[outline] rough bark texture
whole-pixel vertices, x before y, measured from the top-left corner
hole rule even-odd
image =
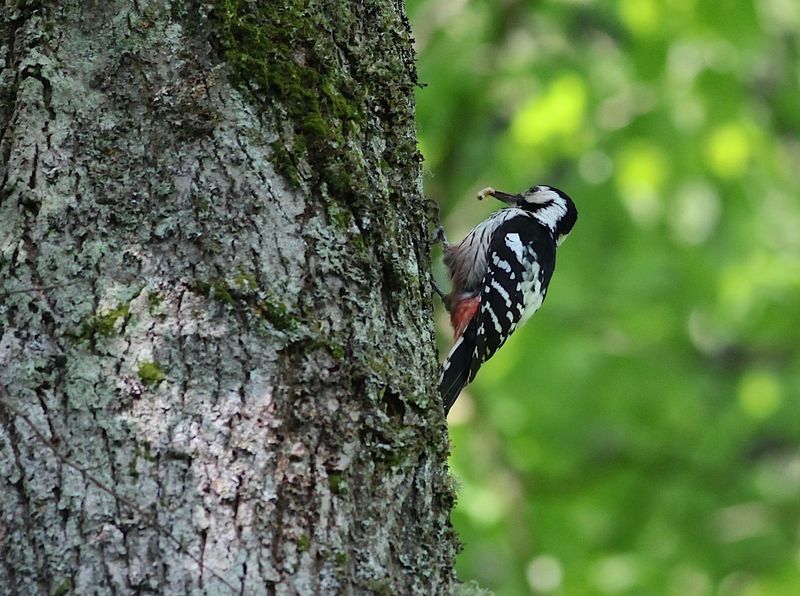
[[[448,520],[453,495],[446,470],[447,436],[435,387],[436,365],[427,239],[428,213],[421,191],[413,118],[413,65],[410,34],[401,3],[390,0],[297,2],[125,0],[45,2],[4,0],[0,36],[0,470],[0,590],[3,594],[172,593],[447,593],[451,586],[455,541]]]

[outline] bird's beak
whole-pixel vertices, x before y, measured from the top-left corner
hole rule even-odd
[[[517,206],[521,203],[522,199],[521,195],[515,195],[496,190],[490,187],[488,187],[478,192],[478,199],[481,200],[487,196],[491,196],[510,205]]]

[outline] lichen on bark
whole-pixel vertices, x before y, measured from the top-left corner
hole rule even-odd
[[[88,591],[226,593],[232,585],[248,594],[379,591],[441,593],[451,586],[454,539],[447,520],[453,497],[446,469],[447,437],[435,388],[436,366],[425,209],[414,132],[410,34],[399,3],[291,2],[117,0],[89,5],[69,2],[24,2],[4,7],[0,39],[0,387],[0,586],[12,586],[11,593]]]

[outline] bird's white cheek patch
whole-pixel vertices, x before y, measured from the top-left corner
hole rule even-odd
[[[556,194],[552,193],[552,204],[545,208],[537,211],[534,216],[538,221],[552,230],[555,230],[558,223],[566,214],[567,210],[566,202]]]

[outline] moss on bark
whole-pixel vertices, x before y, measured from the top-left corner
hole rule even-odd
[[[415,138],[407,133],[413,111],[411,88],[416,83],[408,24],[389,3],[372,1],[365,3],[301,1],[255,3],[244,0],[215,0],[213,14],[218,24],[218,46],[230,67],[234,84],[279,124],[279,138],[271,143],[273,164],[284,177],[296,186],[305,185],[332,201],[327,209],[329,220],[345,231],[355,222],[352,216],[344,216],[334,203],[345,203],[355,214],[356,226],[366,214],[378,214],[382,210],[376,188],[374,171],[390,175],[393,168],[421,162]],[[372,151],[364,151],[379,137],[382,143]]]

